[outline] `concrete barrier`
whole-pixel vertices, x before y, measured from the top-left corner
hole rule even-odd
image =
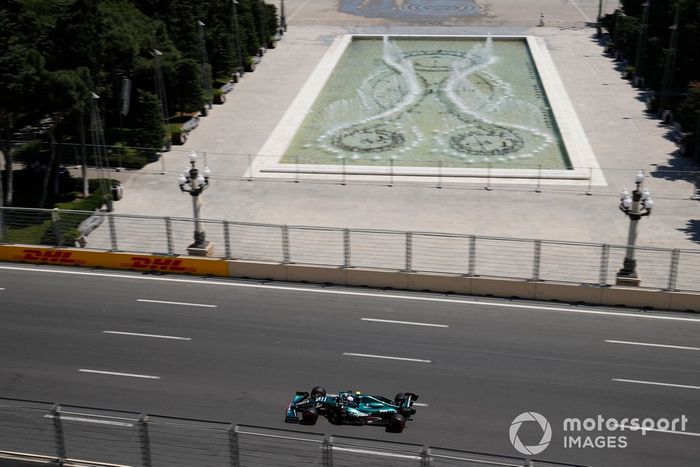
[[[510,298],[516,297],[525,299],[552,300],[575,303],[579,302],[596,305],[623,306],[669,310],[700,312],[700,293],[678,292],[630,287],[600,287],[592,285],[535,281],[501,278],[470,277],[452,274],[421,273],[413,272],[289,264],[209,258],[170,256],[98,251],[79,248],[55,248],[24,245],[0,245],[0,261],[7,261],[120,269],[270,280],[334,284],[341,285],[464,294]]]
[[[503,279],[495,278],[473,277],[471,280],[471,293],[475,295],[489,296],[509,298],[523,298],[534,299],[536,295],[535,290],[536,282],[518,279]]]
[[[535,285],[535,294],[534,299],[548,301],[576,302],[598,304],[602,303],[602,298],[603,288],[595,285],[562,283],[550,282],[537,282]]]
[[[471,283],[471,277],[453,274],[438,274],[416,273],[408,273],[408,289],[418,291],[427,291],[447,293],[466,294],[470,294],[472,286]]]
[[[346,273],[345,269],[333,266],[308,266],[304,265],[288,264],[286,267],[286,276],[288,281],[298,282],[321,283],[344,285],[346,282]]]
[[[356,286],[365,286],[379,288],[408,289],[408,274],[402,272],[368,269],[360,269],[350,268],[345,270],[346,276],[345,285]]]
[[[602,288],[602,305],[619,306],[619,305],[645,308],[646,307],[660,309],[669,309],[670,305],[670,294],[666,291],[650,289],[642,289],[634,287],[611,287],[607,288]],[[700,303],[696,305],[700,309]]]
[[[287,272],[284,264],[273,262],[259,262],[236,260],[228,261],[229,276],[232,277],[268,280],[272,280],[287,281]]]

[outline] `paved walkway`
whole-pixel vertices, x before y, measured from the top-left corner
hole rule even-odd
[[[617,210],[620,189],[632,189],[635,171],[642,169],[652,174],[647,183],[655,197],[654,215],[641,221],[639,240],[640,245],[696,249],[700,240],[700,204],[690,199],[700,181],[686,175],[661,171],[693,169],[692,164],[675,154],[676,147],[667,137],[667,129],[645,114],[639,92],[621,78],[614,61],[602,54],[602,49],[593,37],[596,30],[583,24],[596,14],[597,2],[540,1],[533,6],[531,2],[496,1],[480,3],[485,14],[441,19],[428,15],[412,21],[366,17],[339,12],[334,0],[291,0],[285,1],[289,30],[276,49],[268,51],[256,72],[247,74],[228,96],[228,103],[214,108],[184,146],[164,155],[164,160],[130,175],[124,186],[124,199],[115,205],[117,212],[150,215],[191,216],[191,200],[177,188],[177,174],[188,166],[187,150],[206,153],[206,162],[213,171],[212,186],[203,196],[205,218],[268,223],[427,231],[624,244],[629,221]],[[495,34],[532,34],[544,39],[609,185],[595,188],[592,196],[585,195],[585,187],[551,187],[544,184],[538,194],[535,185],[494,185],[492,191],[483,190],[483,183],[465,184],[437,189],[434,185],[416,184],[394,186],[332,182],[242,181],[253,154],[257,154],[338,33],[485,34],[490,31]],[[542,11],[545,16],[545,27],[536,27]]]

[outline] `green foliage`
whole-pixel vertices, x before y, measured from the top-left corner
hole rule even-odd
[[[700,127],[700,81],[694,81],[689,84],[688,93],[679,105],[677,111],[676,120],[681,123],[682,126],[689,131],[697,132]]]
[[[166,133],[159,101],[156,95],[147,91],[137,90],[136,97],[136,103],[131,124],[132,130],[129,145],[141,148],[153,148],[155,151],[145,151],[148,153],[154,154],[162,148]]]
[[[178,108],[183,112],[194,112],[199,110],[202,106],[204,102],[204,92],[202,88],[201,71],[200,65],[194,59],[184,59],[178,63],[177,69],[178,89]]]

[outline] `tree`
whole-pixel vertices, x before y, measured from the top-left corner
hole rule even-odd
[[[132,120],[132,139],[130,145],[142,148],[154,148],[156,151],[162,148],[165,137],[165,127],[160,110],[160,106],[158,98],[155,94],[142,90],[138,90],[136,96],[136,104],[133,112],[134,116]],[[155,151],[144,151],[150,155],[153,155]]]
[[[176,70],[178,89],[178,106],[181,112],[194,112],[199,110],[202,106],[204,102],[204,93],[202,88],[201,69],[199,63],[192,59],[184,59],[178,63]]]
[[[20,0],[6,0],[0,12],[0,90],[0,130],[2,134],[0,138],[0,150],[4,159],[4,181],[0,175],[0,206],[13,204],[12,196],[13,190],[13,166],[11,140],[12,134],[28,120],[35,112],[35,104],[38,98],[37,89],[45,72],[44,59],[40,51],[35,48],[39,41],[39,29],[36,22],[36,17],[29,12]]]

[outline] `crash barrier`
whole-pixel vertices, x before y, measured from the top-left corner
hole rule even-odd
[[[75,264],[82,251],[90,251],[93,266],[295,281],[537,299],[700,311],[700,250],[634,247],[640,280],[640,287],[614,287],[617,272],[622,266],[627,246],[617,245],[421,232],[313,227],[205,220],[201,223],[217,259],[182,258],[191,242],[194,225],[193,219],[42,209],[0,208],[0,243],[67,247],[79,244],[86,248],[68,248],[64,260],[54,260],[55,251],[3,253],[0,259],[41,263]],[[95,215],[104,216],[104,221],[86,236],[76,229],[85,219]],[[103,252],[118,253],[114,260]],[[191,261],[199,266],[182,266]]]
[[[323,434],[317,431],[322,425],[306,431],[233,424],[226,422],[190,419],[89,407],[71,406],[35,401],[12,399],[0,399],[0,458],[33,459],[50,463],[114,466],[193,466],[197,465],[282,467],[316,465],[340,467],[385,465],[426,467],[433,466],[512,467],[523,466],[542,467],[571,466],[566,464],[459,450],[429,447],[408,443]]]

